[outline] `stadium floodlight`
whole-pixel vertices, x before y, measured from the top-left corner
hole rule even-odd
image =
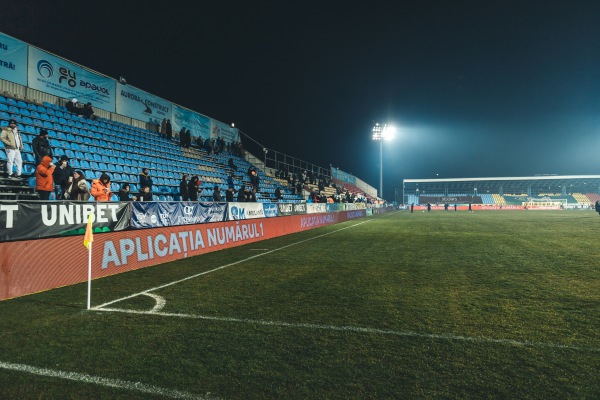
[[[376,123],[372,130],[372,139],[375,141],[379,141],[380,145],[380,198],[383,199],[383,183],[382,177],[383,173],[382,158],[382,144],[384,140],[389,140],[393,139],[395,134],[396,130],[395,126],[391,125],[383,124]]]

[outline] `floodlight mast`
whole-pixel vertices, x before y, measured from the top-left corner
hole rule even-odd
[[[383,159],[382,150],[382,144],[384,140],[391,140],[395,131],[395,127],[391,125],[383,124],[375,123],[375,124],[372,130],[372,139],[375,141],[379,141],[380,145],[380,197],[383,201],[383,170],[382,157]]]

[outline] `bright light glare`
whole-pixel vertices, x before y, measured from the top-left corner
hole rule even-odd
[[[373,128],[372,133],[372,138],[377,141],[382,140],[392,140],[396,131],[396,127],[393,125],[387,126],[387,124],[380,125],[382,124],[377,123]]]

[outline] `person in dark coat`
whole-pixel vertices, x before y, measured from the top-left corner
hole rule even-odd
[[[229,158],[228,161],[228,165],[233,171],[237,171],[238,168],[237,167],[234,162],[233,158]]]
[[[185,139],[185,148],[190,148],[191,144],[191,133],[189,129],[186,130]]]
[[[600,216],[600,200],[598,201],[596,201],[595,204],[595,211],[599,213]]]
[[[137,201],[153,201],[153,197],[149,187],[147,186],[141,186],[138,198],[137,197]]]
[[[218,202],[222,202],[222,195],[219,186],[215,185],[214,187],[213,196],[213,201]]]
[[[189,188],[188,186],[189,184],[187,180],[188,179],[188,175],[187,174],[183,174],[180,183],[180,200],[183,201],[189,201]]]
[[[190,179],[188,186],[189,200],[190,201],[198,201],[198,194],[200,190],[200,182],[199,177],[196,175]]]
[[[281,192],[281,188],[279,187],[277,187],[275,191],[275,197],[279,200],[283,198],[283,196]]]
[[[68,165],[69,159],[67,155],[62,155],[58,164],[53,173],[53,177],[55,188],[54,188],[57,200],[63,200],[64,198],[63,194],[70,185],[73,178],[73,171],[72,166]]]
[[[152,191],[153,183],[152,179],[149,174],[149,169],[147,168],[143,168],[141,173],[139,175],[139,183],[140,187],[147,186],[149,189],[151,193]]]
[[[234,202],[234,198],[235,190],[233,187],[230,187],[226,192],[226,202]]]
[[[134,200],[135,202],[136,198],[135,196],[130,197],[130,186],[128,183],[124,183],[119,190],[118,195],[119,197],[119,201],[124,202],[130,201]]]
[[[170,120],[167,120],[166,125],[166,137],[168,140],[172,140],[172,128]]]
[[[186,139],[186,130],[183,126],[179,133],[179,141],[180,147],[185,147]]]
[[[43,157],[46,156],[53,157],[53,152],[48,140],[48,133],[46,129],[41,129],[39,135],[33,139],[32,144],[33,151],[35,156],[36,165],[39,165],[41,162]]]
[[[431,204],[429,203],[427,203],[427,211],[430,212],[431,210]]]
[[[239,202],[246,202],[247,200],[247,196],[248,190],[246,186],[244,185],[240,188],[236,201]]]

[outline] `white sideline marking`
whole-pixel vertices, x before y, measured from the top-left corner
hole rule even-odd
[[[295,328],[316,329],[323,330],[385,335],[454,341],[462,341],[478,343],[485,343],[502,344],[521,347],[531,347],[574,350],[588,352],[600,352],[600,348],[589,346],[565,345],[557,343],[507,339],[498,339],[482,337],[476,337],[448,334],[421,333],[410,331],[399,331],[365,327],[345,326],[337,326],[317,324],[301,323],[293,323],[278,321],[243,319],[228,317],[217,317],[188,314],[158,312],[109,308],[103,308],[96,311],[127,313],[143,315],[153,315],[165,317],[173,317],[228,322]]]
[[[365,221],[346,227],[294,243],[259,254],[215,268],[211,270],[200,273],[175,281],[140,292],[121,298],[90,308],[90,310],[98,310],[106,306],[142,295],[192,279],[232,266],[260,257],[300,244],[322,237],[348,229],[373,221],[373,219]],[[388,213],[383,215],[389,215]]]
[[[138,382],[127,381],[116,379],[105,378],[86,374],[41,368],[22,364],[17,364],[0,361],[0,369],[29,373],[35,375],[69,380],[102,386],[135,391],[154,395],[158,395],[176,399],[201,399],[206,400],[211,399],[218,399],[208,394],[205,396],[201,396],[186,392],[172,389],[167,389]]]

